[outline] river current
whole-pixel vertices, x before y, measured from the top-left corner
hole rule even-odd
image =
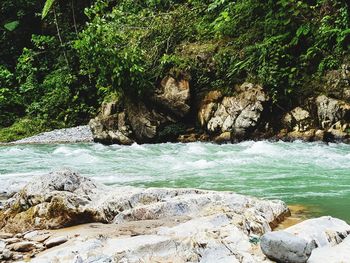
[[[306,206],[313,216],[330,215],[344,219],[350,222],[350,145],[340,144],[307,143],[299,142],[288,143],[283,142],[249,141],[236,144],[219,145],[208,143],[173,144],[169,143],[164,144],[121,146],[105,146],[98,144],[34,145],[0,146],[0,192],[15,191],[35,176],[62,168],[71,168],[100,182],[111,185],[129,185],[147,187],[188,187],[223,191],[224,190],[271,199],[282,199],[290,205],[297,204]]]

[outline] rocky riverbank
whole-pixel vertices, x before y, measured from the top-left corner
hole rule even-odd
[[[282,201],[269,201],[227,192],[217,192],[192,189],[174,189],[122,187],[105,186],[67,170],[63,170],[40,177],[27,184],[22,190],[6,201],[0,212],[0,260],[8,262],[23,260],[34,262],[141,262],[207,262],[275,262],[273,260],[284,262],[315,262],[326,253],[331,263],[347,257],[345,252],[349,245],[347,236],[350,232],[350,226],[341,220],[325,217],[306,221],[286,229],[275,232],[270,232],[291,213]],[[333,257],[341,250],[340,257]]]
[[[7,144],[40,144],[63,143],[70,143],[89,142],[93,142],[93,135],[88,125],[83,126],[79,126],[71,128],[59,129],[48,132],[46,132],[30,137],[20,140],[9,143]]]

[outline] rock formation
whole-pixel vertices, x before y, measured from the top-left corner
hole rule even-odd
[[[192,189],[146,189],[130,187],[109,187],[101,185],[68,170],[64,170],[36,178],[13,197],[6,202],[4,210],[0,212],[2,237],[6,238],[0,242],[2,256],[10,251],[12,258],[19,253],[36,253],[42,250],[63,243],[67,244],[55,248],[37,257],[33,262],[48,262],[54,258],[58,258],[60,262],[73,262],[74,257],[78,256],[85,260],[95,258],[109,258],[113,262],[138,262],[142,259],[148,262],[160,261],[165,262],[211,262],[216,258],[220,258],[221,262],[261,262],[265,260],[253,240],[267,232],[290,212],[283,202],[262,200],[228,192],[217,192]],[[132,224],[131,230],[139,234],[120,234],[105,238],[96,236],[83,238],[73,236],[68,241],[64,236],[55,237],[41,229],[55,229],[77,224],[92,222],[110,223],[106,227],[112,224],[121,231]],[[21,233],[12,243],[7,239],[12,234]]]

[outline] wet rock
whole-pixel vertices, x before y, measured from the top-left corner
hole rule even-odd
[[[217,143],[224,143],[231,142],[232,140],[232,136],[231,132],[225,132],[219,135],[220,136],[215,137],[214,141]]]
[[[174,114],[179,117],[183,117],[189,112],[190,108],[190,88],[189,81],[183,78],[178,80],[172,77],[167,76],[163,79],[160,84],[155,90],[153,97],[154,101]]]
[[[68,241],[69,240],[65,237],[60,236],[62,237],[57,237],[49,239],[48,240],[44,242],[44,245],[48,248],[49,248],[60,245]]]
[[[8,249],[19,252],[27,252],[32,251],[36,247],[34,242],[24,241],[16,243],[7,246]]]

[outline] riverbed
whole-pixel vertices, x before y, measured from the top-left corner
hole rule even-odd
[[[82,175],[87,176],[106,184],[127,185],[147,187],[186,187],[235,192],[271,199],[281,199],[291,205],[301,205],[306,207],[311,216],[329,215],[343,219],[350,222],[350,145],[342,144],[309,143],[299,142],[287,143],[285,142],[249,141],[236,144],[219,145],[210,143],[164,144],[121,146],[117,145],[107,146],[92,143],[80,144],[17,145],[0,147],[0,192],[12,192],[17,190],[34,176],[43,174],[64,167],[79,171]]]

